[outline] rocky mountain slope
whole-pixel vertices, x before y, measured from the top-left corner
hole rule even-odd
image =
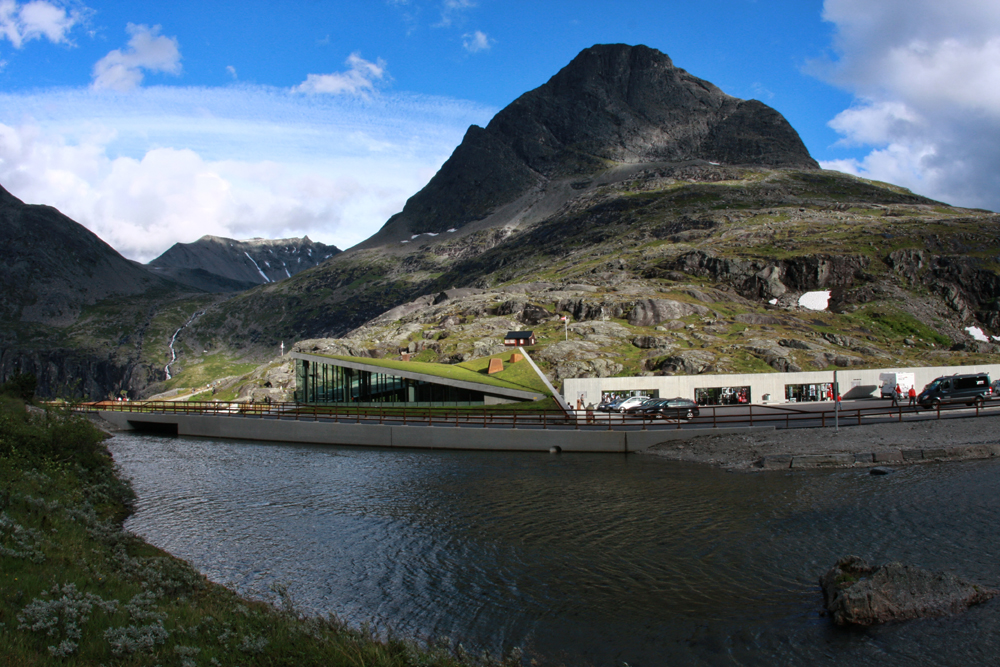
[[[130,262],[91,232],[51,207],[25,204],[0,187],[0,246],[3,250],[3,260],[0,264],[0,316],[4,321],[64,325],[75,321],[84,307],[113,296],[136,295],[156,289],[169,289],[172,285]],[[6,342],[10,343],[11,330],[5,329]]]
[[[360,247],[373,247],[419,235],[448,234],[496,213],[489,226],[518,222],[535,205],[546,211],[565,202],[593,176],[622,166],[702,160],[716,163],[818,169],[793,127],[778,112],[755,100],[746,101],[731,97],[709,82],[697,78],[674,66],[667,55],[645,46],[598,45],[585,50],[544,85],[523,95],[497,114],[485,128],[471,126],[457,149],[425,188],[411,198],[400,213],[390,219],[383,229]],[[569,191],[554,185],[568,178]]]
[[[308,238],[270,239],[257,238],[243,241],[207,235],[191,243],[178,243],[146,265],[153,273],[206,292],[234,292],[282,280],[322,262],[340,252],[338,248],[313,241]]]
[[[891,185],[820,170],[781,114],[758,102],[738,100],[674,67],[666,56],[646,47],[614,45],[589,48],[543,86],[520,97],[483,128],[473,127],[440,172],[369,240],[304,271],[242,292],[169,301],[118,297],[88,307],[61,333],[71,344],[137,360],[125,385],[142,394],[177,388],[179,379],[164,383],[168,340],[179,356],[171,372],[196,376],[203,387],[211,377],[237,376],[299,340],[301,349],[330,349],[361,356],[396,356],[404,348],[421,360],[452,362],[492,353],[507,329],[534,328],[541,343],[534,355],[552,378],[595,375],[809,370],[856,366],[941,365],[992,360],[998,351],[990,336],[1000,333],[1000,215],[951,207]],[[832,291],[828,309],[815,311],[799,306],[799,296],[815,289]],[[190,260],[203,271],[213,254]]]
[[[136,395],[158,379],[155,368],[160,364],[167,341],[154,340],[150,350],[147,336],[169,338],[186,309],[209,303],[195,291],[151,272],[124,257],[84,227],[49,206],[27,205],[0,187],[0,361],[0,378],[6,379],[17,373],[33,373],[38,380],[39,395],[103,397],[124,390]]]
[[[325,338],[354,354],[395,355],[404,347],[428,360],[450,361],[488,353],[507,328],[535,327],[547,348],[540,356],[551,376],[789,370],[904,363],[958,363],[987,357],[997,351],[992,343],[975,341],[965,328],[977,325],[989,334],[1000,333],[1000,284],[997,275],[999,215],[950,207],[890,185],[820,170],[788,123],[775,111],[757,102],[738,100],[674,67],[666,56],[649,48],[614,45],[589,48],[547,83],[506,107],[484,128],[473,127],[440,172],[368,241],[280,284],[248,291],[210,311],[189,332],[194,347],[250,349],[275,346],[280,341]],[[832,290],[830,309],[815,313],[798,306],[798,297],[809,290]],[[578,345],[556,345],[567,333],[558,322],[563,313],[571,317]]]

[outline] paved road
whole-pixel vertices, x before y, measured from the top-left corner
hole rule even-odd
[[[940,414],[932,410],[893,404],[889,399],[842,400],[838,415],[832,401],[772,405],[702,406],[698,417],[689,421],[659,420],[645,422],[645,428],[693,428],[767,426],[778,428],[808,428],[838,425],[844,426],[890,422],[957,418],[975,416],[981,412],[963,404],[942,407]],[[594,421],[606,429],[609,421],[614,425],[622,424],[626,428],[643,428],[641,421],[629,419],[617,414],[594,413]],[[983,410],[990,413],[1000,410],[1000,401],[987,402]]]
[[[609,430],[737,428],[748,427],[801,428],[828,427],[838,423],[842,426],[918,420],[959,418],[979,415],[975,408],[962,405],[945,407],[939,412],[892,405],[891,400],[867,399],[841,402],[839,414],[835,417],[834,404],[829,401],[796,404],[762,405],[706,406],[700,407],[700,416],[689,421],[681,420],[645,419],[635,416],[594,412],[589,421],[584,411],[575,419],[563,419],[547,416],[544,423],[538,415],[521,414],[515,423],[510,416],[495,415],[484,423],[482,416],[471,416],[468,422],[462,412],[457,423],[454,416],[435,418],[432,423],[433,427],[547,429]],[[388,417],[345,415],[335,418],[320,415],[318,421],[329,422],[403,425],[402,417]],[[993,401],[983,409],[989,413],[1000,412],[1000,401]],[[282,419],[273,412],[260,417],[264,419]],[[423,420],[415,420],[411,417],[407,423],[427,425]],[[313,421],[309,416],[299,416],[302,420]]]

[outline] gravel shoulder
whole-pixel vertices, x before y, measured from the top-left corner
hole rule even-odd
[[[763,429],[737,434],[700,437],[685,441],[672,441],[646,449],[646,454],[674,460],[702,463],[738,470],[758,470],[762,459],[789,455],[793,457],[848,454],[853,455],[872,454],[886,457],[895,465],[927,459],[907,458],[899,461],[891,460],[895,453],[917,450],[933,450],[963,448],[976,452],[975,445],[1000,445],[1000,415],[851,426],[843,426],[837,431],[833,427],[771,430]],[[943,458],[973,458],[977,455],[956,452]]]

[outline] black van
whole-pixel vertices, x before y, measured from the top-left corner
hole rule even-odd
[[[940,377],[932,381],[917,397],[918,404],[922,407],[936,409],[940,404],[955,403],[964,403],[981,407],[983,403],[991,395],[991,383],[988,373],[957,375]]]

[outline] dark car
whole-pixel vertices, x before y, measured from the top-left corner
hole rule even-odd
[[[656,414],[665,419],[684,419],[689,420],[700,415],[700,411],[696,402],[690,399],[675,397],[677,398],[664,399],[662,403],[658,408]]]
[[[627,413],[631,412],[633,408],[646,405],[654,399],[646,396],[632,396],[612,407],[612,411],[622,413]]]
[[[626,400],[629,397],[613,397],[600,403],[599,403],[596,409],[601,412],[615,412],[618,405]]]
[[[924,388],[917,398],[917,402],[921,407],[936,409],[942,404],[955,403],[964,403],[981,407],[983,403],[991,395],[991,382],[988,374],[982,373],[946,376],[937,378]]]
[[[656,413],[663,404],[667,402],[667,399],[651,399],[646,402],[626,408],[625,412],[629,414],[636,414],[640,415]]]

